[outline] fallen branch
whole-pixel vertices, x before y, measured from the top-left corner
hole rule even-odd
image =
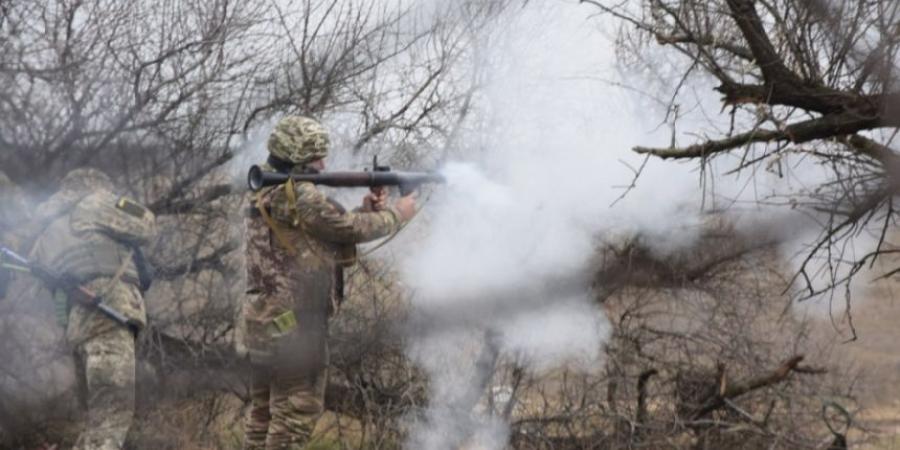
[[[782,382],[786,380],[790,374],[798,369],[800,362],[804,359],[804,355],[796,355],[782,363],[779,367],[768,373],[761,376],[727,384],[721,386],[714,395],[710,397],[690,416],[692,420],[699,420],[716,410],[726,405],[726,401],[739,397],[755,390],[774,385]],[[809,369],[804,369],[804,373],[810,373]]]

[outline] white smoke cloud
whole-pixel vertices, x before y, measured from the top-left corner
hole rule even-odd
[[[585,9],[561,3],[543,4],[531,3],[504,16],[479,49],[483,56],[474,69],[487,71],[475,132],[465,138],[462,145],[480,152],[475,162],[448,164],[443,171],[449,183],[438,189],[427,205],[429,219],[424,240],[409,246],[402,264],[403,278],[414,293],[414,306],[426,322],[410,340],[409,355],[430,374],[430,406],[414,419],[407,448],[440,450],[471,446],[488,449],[503,448],[506,443],[505,426],[475,406],[489,384],[493,366],[482,364],[486,351],[515,356],[517,363],[539,373],[564,366],[599,367],[610,324],[592,301],[585,280],[573,275],[587,272],[598,233],[642,232],[654,236],[659,248],[678,248],[695,240],[698,188],[689,166],[649,162],[637,187],[619,203],[615,203],[632,176],[622,161],[636,167],[643,161],[628,150],[637,142],[666,142],[664,133],[650,133],[656,127],[640,109],[640,101],[596,77],[616,79],[613,44],[595,28]],[[563,293],[554,291],[560,280],[570,280]]]

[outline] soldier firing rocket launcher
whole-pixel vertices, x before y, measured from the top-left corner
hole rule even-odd
[[[375,156],[372,170],[357,172],[346,171],[338,172],[316,172],[297,174],[265,171],[259,166],[255,165],[250,168],[248,175],[248,183],[250,190],[256,192],[265,187],[283,184],[291,178],[296,182],[310,182],[316,184],[337,187],[362,187],[399,186],[402,195],[406,195],[414,191],[424,183],[444,183],[445,179],[442,175],[432,172],[407,172],[393,171],[387,166],[379,166]]]

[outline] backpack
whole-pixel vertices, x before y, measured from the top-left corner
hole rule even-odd
[[[119,197],[108,191],[100,190],[87,196],[78,204],[72,214],[70,223],[75,233],[96,232],[108,237],[132,250],[132,259],[136,269],[142,291],[148,291],[154,276],[154,271],[149,262],[145,257],[140,247],[148,244],[157,236],[157,230],[155,216],[151,211],[142,205],[125,197]]]

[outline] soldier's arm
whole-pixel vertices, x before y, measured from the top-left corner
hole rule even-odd
[[[343,212],[330,203],[325,195],[309,183],[300,183],[295,186],[296,198],[296,207],[305,230],[317,238],[328,241],[347,244],[365,242],[389,235],[398,229],[403,224],[399,214],[391,208],[377,212]]]

